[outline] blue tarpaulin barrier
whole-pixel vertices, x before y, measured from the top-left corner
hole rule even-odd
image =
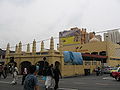
[[[64,61],[65,63],[69,63],[69,62],[73,64],[80,65],[84,64],[83,63],[83,59],[82,56],[80,52],[74,52],[68,51],[64,51]]]
[[[64,51],[64,62],[67,63],[71,62],[72,61],[71,56],[71,55],[70,51]]]

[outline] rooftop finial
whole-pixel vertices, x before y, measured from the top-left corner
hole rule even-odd
[[[41,51],[45,50],[44,49],[44,42],[42,40],[41,45]]]
[[[36,53],[36,43],[35,38],[33,42],[32,53]]]

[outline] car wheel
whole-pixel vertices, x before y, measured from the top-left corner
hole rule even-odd
[[[117,75],[116,80],[119,81],[120,81],[120,79]]]

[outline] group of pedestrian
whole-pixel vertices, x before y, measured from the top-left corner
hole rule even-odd
[[[45,86],[45,90],[50,90],[48,89],[57,90],[58,88],[59,78],[61,77],[62,79],[62,76],[59,69],[59,66],[55,66],[54,68],[52,63],[51,65],[49,65],[45,66],[43,73],[43,77],[45,77],[45,84],[44,82]],[[36,73],[38,72],[37,67],[35,65],[31,65],[28,69],[29,70],[25,69],[24,68],[24,72],[22,80],[22,85],[24,85],[24,90],[39,90],[39,84]]]
[[[47,89],[51,88],[55,90],[57,90],[60,76],[62,79],[62,76],[59,69],[59,66],[55,66],[54,68],[52,63],[51,65],[47,67],[46,72],[45,78],[46,76],[45,84],[46,90],[49,90]]]
[[[49,65],[50,64],[46,65],[43,69],[43,72],[40,72],[44,75],[42,76],[45,77],[45,81],[44,86],[45,84],[45,90],[50,90],[48,89],[57,90],[60,76],[62,79],[62,76],[60,72],[59,67],[58,65],[53,66],[53,64]],[[21,84],[24,85],[24,90],[39,90],[39,83],[37,78],[39,70],[38,64],[37,66],[33,65],[32,66],[31,64],[29,68],[24,68],[23,73],[22,81]],[[11,73],[11,74],[13,78],[13,79],[10,84],[14,85],[17,84],[17,80],[18,78],[17,76],[19,72],[18,71],[17,65],[15,64],[14,64],[10,66],[0,64],[0,77],[1,79],[1,75],[5,78],[7,77],[7,73]]]
[[[13,79],[10,84],[16,84],[17,82],[18,69],[16,65],[17,64],[10,65],[12,66],[0,64],[0,79],[2,75],[4,79],[8,76],[9,73],[12,75]],[[11,68],[10,69],[10,67],[11,67]]]
[[[95,69],[96,75],[97,76],[102,75],[102,72],[100,67],[98,67]]]

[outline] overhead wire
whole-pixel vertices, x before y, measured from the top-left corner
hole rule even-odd
[[[113,31],[117,30],[115,31],[120,30],[120,28],[116,28],[118,29],[105,30],[105,31],[94,32],[97,33],[102,33],[112,31]],[[49,38],[47,39],[42,40],[35,42],[38,43],[39,43],[43,41],[47,41],[51,39]],[[53,37],[53,39],[59,39],[59,37]],[[9,48],[15,48],[17,46],[12,46]],[[28,44],[24,44],[21,46],[26,46]],[[30,45],[34,43],[29,43]],[[7,49],[5,48],[0,48],[3,49]]]

